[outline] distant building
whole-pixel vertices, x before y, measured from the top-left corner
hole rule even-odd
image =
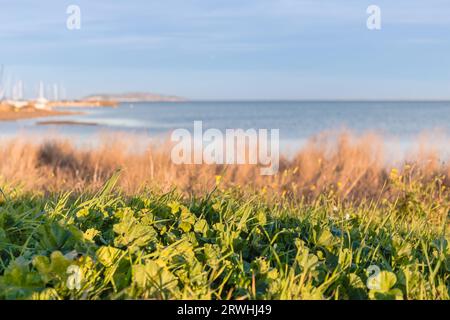
[[[39,92],[39,96],[37,100],[35,101],[34,106],[37,109],[50,109],[48,102],[49,102],[44,96],[44,86],[42,82],[40,82]]]
[[[15,108],[20,109],[29,105],[29,102],[24,100],[5,100],[6,104],[13,106]]]
[[[48,100],[44,98],[39,98],[35,101],[34,106],[37,109],[50,109],[48,102]]]

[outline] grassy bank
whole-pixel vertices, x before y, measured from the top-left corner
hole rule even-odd
[[[77,192],[94,191],[101,187],[118,168],[122,168],[122,175],[117,188],[129,195],[133,195],[147,188],[166,192],[175,187],[185,195],[194,194],[202,195],[215,187],[215,176],[221,176],[224,187],[243,188],[263,193],[269,196],[277,194],[299,199],[304,197],[311,199],[333,190],[340,198],[352,201],[365,199],[392,198],[398,195],[398,190],[389,183],[392,170],[409,181],[417,181],[426,184],[438,177],[442,177],[442,185],[450,186],[450,164],[442,156],[439,151],[432,148],[427,138],[424,144],[419,140],[415,144],[418,150],[412,150],[401,163],[389,163],[384,160],[392,151],[387,148],[380,136],[373,135],[355,136],[345,132],[321,134],[312,139],[291,158],[281,156],[279,174],[272,176],[260,176],[260,167],[253,165],[175,165],[170,158],[171,144],[156,144],[148,141],[148,137],[117,135],[105,135],[95,147],[80,148],[70,142],[52,137],[41,143],[37,143],[37,137],[30,138],[22,137],[0,142],[0,183],[18,186],[24,190],[48,192],[71,191]]]
[[[285,194],[269,196],[223,185],[218,177],[216,187],[210,192],[193,196],[184,196],[174,191],[168,193],[142,192],[133,196],[121,195],[116,187],[118,176],[114,176],[97,194],[91,194],[22,192],[5,187],[0,207],[0,299],[124,299],[128,298],[191,299],[449,299],[450,281],[450,256],[448,215],[450,206],[449,193],[438,176],[427,183],[408,179],[394,171],[387,177],[388,185],[397,196],[392,198],[384,197],[373,200],[345,201],[334,191],[324,192],[313,199],[289,197]]]

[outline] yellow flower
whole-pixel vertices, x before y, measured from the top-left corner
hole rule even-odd
[[[393,168],[390,173],[390,177],[393,181],[394,180],[398,178],[398,173],[399,175],[398,169],[394,168]]]

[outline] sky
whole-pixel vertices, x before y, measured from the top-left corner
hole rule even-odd
[[[9,86],[19,80],[24,82],[26,96],[36,96],[41,79],[47,85],[55,83],[64,87],[68,98],[75,98],[96,93],[117,93],[133,91],[142,91],[176,95],[195,100],[322,100],[343,99],[362,100],[421,99],[450,99],[450,1],[446,0],[167,0],[39,0],[0,0],[0,64],[6,65],[3,84]],[[366,11],[369,5],[378,5],[381,10],[381,30],[369,30],[365,24],[369,16]],[[66,26],[68,5],[78,5],[81,10],[81,29],[69,30]]]

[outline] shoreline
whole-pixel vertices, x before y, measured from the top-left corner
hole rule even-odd
[[[35,110],[23,110],[17,111],[19,110],[0,111],[0,122],[9,121],[13,121],[31,119],[49,117],[57,116],[78,115],[83,114],[80,112],[67,111],[45,110],[39,110],[33,109]]]
[[[61,126],[65,125],[72,126],[97,126],[100,124],[93,122],[86,122],[67,120],[48,120],[46,121],[38,121],[36,124],[36,125],[41,126]]]

